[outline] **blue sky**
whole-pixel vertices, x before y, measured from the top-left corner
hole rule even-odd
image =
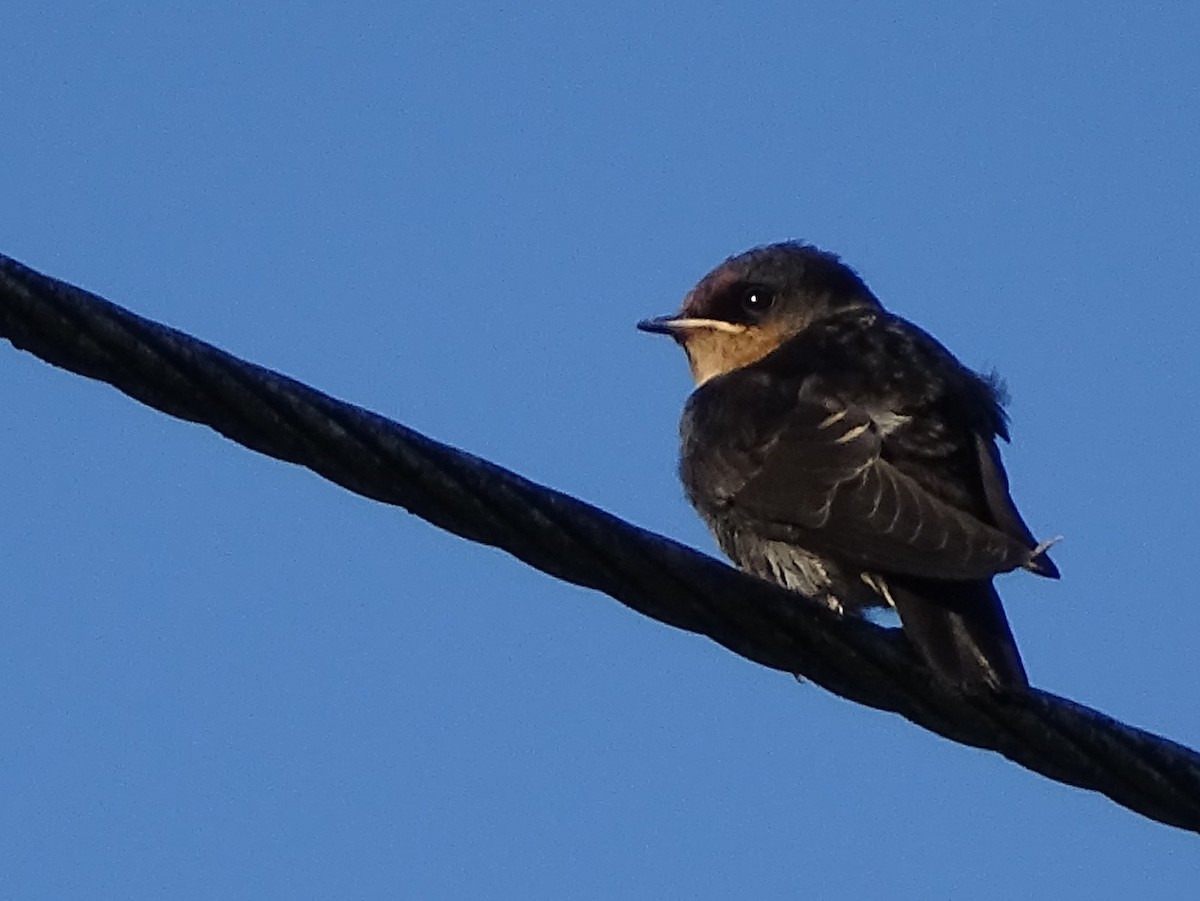
[[[727,255],[766,241],[801,237],[842,253],[892,309],[929,329],[969,363],[1007,376],[1015,442],[1005,453],[1017,500],[1038,535],[1063,534],[1060,584],[1014,574],[999,585],[1034,682],[1134,723],[1200,746],[1195,664],[1200,638],[1195,581],[1200,233],[1200,9],[1193,4],[957,4],[591,5],[301,4],[34,4],[9,0],[0,78],[0,251],[699,548],[714,549],[674,480],[675,426],[690,383],[679,351],[632,328],[637,318],[671,311],[698,276]],[[774,673],[483,549],[4,347],[0,347],[0,568],[6,625],[0,636],[0,895],[16,898],[574,897],[815,898],[1193,897],[1200,850],[1191,836]]]

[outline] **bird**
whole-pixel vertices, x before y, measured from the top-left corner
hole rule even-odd
[[[1027,673],[994,584],[994,576],[1021,568],[1054,580],[1061,574],[1046,551],[1056,540],[1037,542],[1015,506],[997,444],[1009,439],[1006,393],[998,377],[970,370],[931,334],[885,309],[860,276],[836,255],[801,241],[762,245],[730,257],[702,278],[685,297],[680,312],[638,322],[639,330],[671,336],[684,349],[695,384],[680,421],[679,473],[687,498],[738,568],[816,600],[842,615],[861,616],[876,608],[894,608],[905,636],[932,673],[961,690],[1021,691],[1029,687]]]

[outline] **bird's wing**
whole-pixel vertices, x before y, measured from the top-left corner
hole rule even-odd
[[[765,537],[792,542],[817,553],[825,553],[870,571],[942,579],[981,579],[1033,563],[1032,545],[936,497],[881,457],[882,441],[868,413],[862,407],[837,405],[814,390],[808,379],[800,389],[789,394],[785,410],[776,395],[749,384],[728,392],[709,408],[720,411],[716,417],[695,409],[684,438],[691,446],[692,463],[685,462],[684,478],[693,494],[710,492],[709,499]]]
[[[985,498],[993,521],[999,529],[1018,541],[1034,547],[1036,541],[1017,509],[1009,492],[1009,482],[1001,461],[996,443],[976,434],[975,439],[979,470]],[[1055,564],[1043,550],[1034,557],[1028,568],[1040,575],[1057,579],[1060,574]]]

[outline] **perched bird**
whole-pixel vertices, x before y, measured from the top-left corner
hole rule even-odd
[[[1059,571],[1025,524],[1012,501],[995,439],[1009,440],[999,383],[969,370],[931,335],[885,309],[857,274],[834,255],[802,243],[789,242],[760,247],[727,260],[696,284],[678,314],[642,321],[640,330],[671,335],[685,350],[697,388],[687,401],[681,424],[680,474],[688,498],[739,568],[854,615],[872,607],[895,607],[909,641],[937,674],[963,687],[1023,688],[1029,683],[992,577],[1019,567],[1055,579]]]

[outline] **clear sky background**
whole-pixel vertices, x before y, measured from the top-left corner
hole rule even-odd
[[[1061,534],[1062,583],[1008,575],[1000,588],[1035,683],[1191,745],[1200,745],[1200,603],[1195,582],[1200,432],[1200,5],[1103,3],[670,5],[623,2],[547,5],[31,3],[8,0],[0,13],[0,249],[28,264],[705,550],[714,548],[675,482],[676,421],[691,384],[677,348],[632,328],[639,317],[673,311],[690,284],[724,257],[758,243],[800,237],[842,253],[893,310],[922,324],[969,363],[1008,377],[1015,443],[1005,452],[1017,499],[1038,536]],[[863,709],[426,525],[1,345],[0,357],[0,896],[8,898],[1196,898],[1200,840],[878,712]]]

